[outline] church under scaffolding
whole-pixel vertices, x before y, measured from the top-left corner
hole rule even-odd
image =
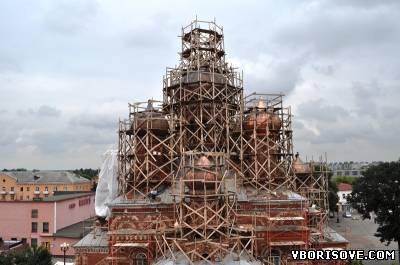
[[[319,264],[315,261],[293,261],[290,251],[296,249],[306,249],[347,248],[347,241],[327,226],[328,204],[327,200],[328,182],[326,159],[304,163],[293,151],[291,109],[283,104],[283,94],[256,94],[244,95],[242,74],[226,62],[223,29],[214,22],[195,21],[183,28],[181,35],[182,46],[179,65],[175,68],[167,68],[163,81],[162,101],[150,100],[129,105],[129,119],[119,122],[118,173],[119,196],[108,205],[111,215],[105,223],[96,225],[95,230],[75,246],[77,265],[170,264]]]

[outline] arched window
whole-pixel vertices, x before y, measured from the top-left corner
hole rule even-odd
[[[275,265],[279,265],[280,263],[280,258],[281,254],[279,250],[273,250],[271,251],[271,255],[272,263]]]
[[[136,265],[146,265],[148,264],[147,259],[147,258],[146,254],[142,253],[138,253],[136,256]]]

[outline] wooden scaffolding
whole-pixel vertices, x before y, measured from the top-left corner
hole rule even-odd
[[[245,254],[251,259],[261,261],[265,264],[276,264],[277,254],[281,265],[291,263],[287,253],[288,248],[299,248],[306,249],[317,244],[326,223],[327,195],[326,163],[309,164],[309,172],[296,171],[293,149],[291,110],[283,105],[283,94],[254,94],[244,97],[242,75],[225,61],[224,37],[222,28],[212,22],[196,20],[186,27],[182,28],[180,62],[175,68],[167,68],[163,81],[163,101],[152,100],[129,105],[129,119],[119,122],[119,165],[118,170],[121,196],[137,208],[137,215],[147,207],[139,203],[157,204],[154,199],[168,189],[174,199],[164,205],[168,212],[168,218],[160,212],[149,213],[148,229],[140,230],[110,227],[112,265],[119,264],[119,249],[132,247],[139,243],[149,250],[148,257],[177,259],[177,253],[181,253],[191,264],[200,261],[212,264],[221,260],[227,255],[235,255],[236,260]],[[144,240],[136,242],[136,235],[141,235]],[[123,241],[132,238],[132,245]],[[136,214],[128,211],[123,215]]]

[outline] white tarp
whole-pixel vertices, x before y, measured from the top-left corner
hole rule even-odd
[[[106,204],[110,202],[116,198],[118,191],[117,173],[118,165],[117,154],[117,150],[107,150],[103,155],[103,162],[100,171],[98,184],[96,189],[95,202],[95,211],[97,216],[108,217],[110,213],[108,208]]]

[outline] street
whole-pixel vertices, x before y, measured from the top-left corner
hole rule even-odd
[[[353,218],[345,218],[340,215],[339,223],[336,222],[336,218],[329,218],[329,225],[343,236],[350,242],[349,249],[372,250],[397,250],[397,242],[393,242],[388,246],[384,243],[380,242],[378,237],[375,237],[374,235],[378,226],[371,218],[371,220],[367,219],[363,220],[357,213],[353,213]],[[363,261],[363,264],[368,265],[373,265],[377,264],[384,265],[398,264],[398,261],[390,260],[386,261],[376,261],[371,260],[367,261]],[[398,260],[398,252],[396,252],[396,259]]]

